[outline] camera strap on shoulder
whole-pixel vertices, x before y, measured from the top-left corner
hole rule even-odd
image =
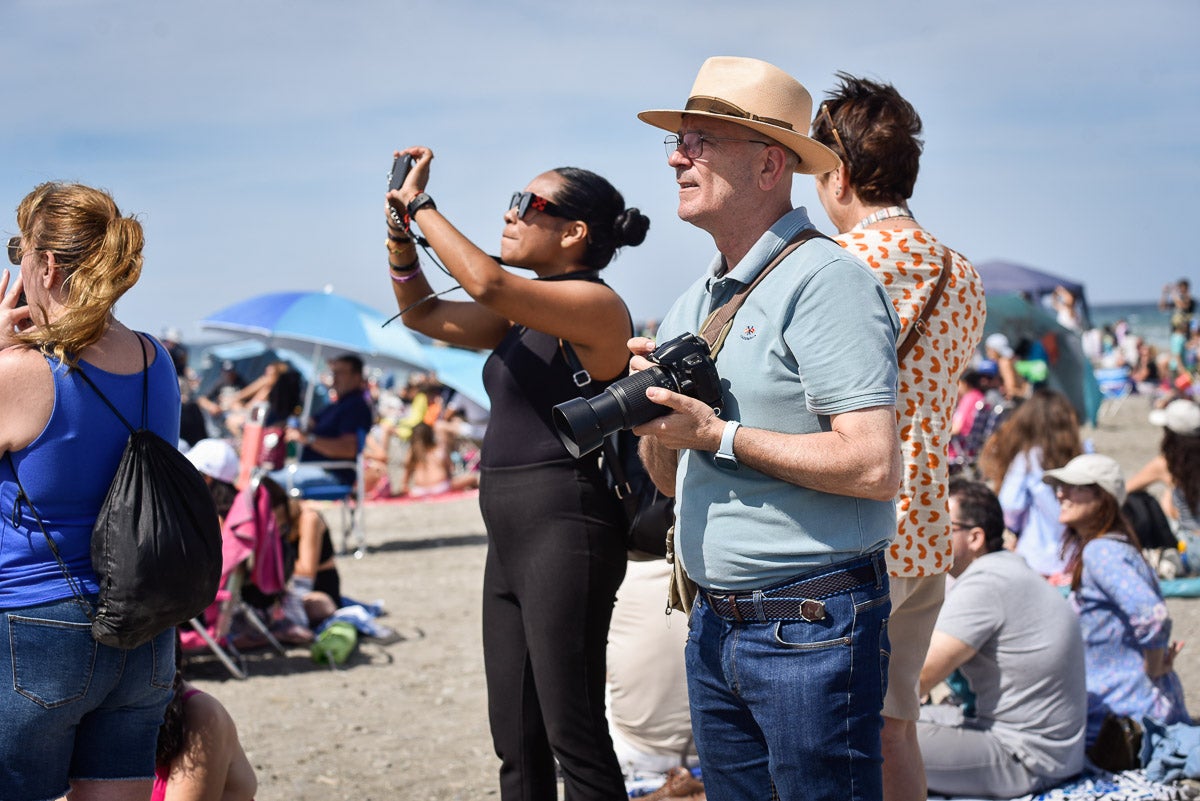
[[[713,311],[701,326],[700,336],[709,344],[711,358],[715,360],[732,326],[733,318],[752,290],[760,284],[764,278],[788,256],[807,241],[817,238],[831,239],[810,226],[797,233],[783,250],[769,263],[762,269],[752,282],[739,289],[727,302]]]

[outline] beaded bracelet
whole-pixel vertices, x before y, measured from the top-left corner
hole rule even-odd
[[[418,264],[416,268],[402,274],[399,274],[393,270],[391,274],[391,279],[396,283],[404,283],[411,280],[421,274],[422,271]]]

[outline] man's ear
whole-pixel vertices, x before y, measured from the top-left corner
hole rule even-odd
[[[967,545],[972,552],[977,555],[982,555],[987,553],[986,535],[982,527],[976,526],[970,529],[967,534]]]
[[[789,165],[790,161],[783,147],[778,145],[769,145],[763,149],[762,166],[758,175],[760,189],[767,191],[773,190],[784,178],[790,175],[792,171]]]

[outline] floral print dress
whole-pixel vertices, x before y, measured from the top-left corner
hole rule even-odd
[[[1088,542],[1083,551],[1083,568],[1080,588],[1071,594],[1071,601],[1080,618],[1085,647],[1088,700],[1088,743],[1093,741],[1107,712],[1139,719],[1146,716],[1165,724],[1191,721],[1185,708],[1183,688],[1174,670],[1153,681],[1145,673],[1143,651],[1170,646],[1171,621],[1155,575],[1139,551],[1118,534],[1108,534]]]

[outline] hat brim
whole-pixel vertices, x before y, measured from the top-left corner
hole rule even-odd
[[[1073,468],[1068,465],[1063,467],[1044,471],[1042,482],[1052,486],[1056,484],[1064,484],[1074,486],[1098,486],[1103,491],[1114,496],[1119,506],[1123,504],[1126,498],[1126,491],[1123,485],[1110,488],[1097,481],[1095,477],[1086,471]]]
[[[1166,411],[1165,409],[1154,409],[1149,414],[1148,421],[1151,425],[1159,427],[1167,427],[1168,421]]]
[[[711,118],[736,124],[761,133],[794,152],[800,159],[794,173],[816,175],[827,173],[841,166],[841,160],[835,152],[808,136],[770,123],[735,118],[726,114],[698,111],[664,110],[646,110],[637,114],[637,118],[650,125],[675,134],[681,129],[683,116]]]

